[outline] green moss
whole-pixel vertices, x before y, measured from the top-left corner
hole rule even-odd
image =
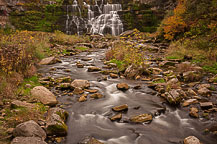
[[[83,51],[85,51],[89,49],[86,47],[76,47],[75,49]]]
[[[202,67],[205,71],[210,72],[216,74],[217,74],[217,62],[212,65],[204,66]],[[216,81],[217,81],[217,80],[216,79]]]
[[[48,135],[55,135],[53,134],[58,135],[66,135],[67,133],[68,128],[66,124],[64,123],[58,122],[60,123],[53,124],[55,125],[50,125],[47,127],[47,131]]]
[[[162,79],[159,79],[155,81],[152,82],[154,83],[165,83],[165,81],[162,77]]]

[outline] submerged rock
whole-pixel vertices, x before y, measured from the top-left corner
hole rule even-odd
[[[134,116],[130,118],[131,123],[132,122],[139,123],[148,122],[152,121],[152,117],[153,119],[152,115],[148,114],[143,114],[135,116]]]
[[[103,95],[99,93],[94,93],[96,94],[93,94],[89,97],[96,99],[98,99],[103,97]]]
[[[93,66],[89,67],[88,68],[88,72],[92,72],[101,71],[101,69],[97,67]]]
[[[34,87],[31,91],[31,94],[33,97],[37,99],[42,103],[46,105],[53,106],[57,104],[58,103],[56,99],[56,98],[52,92],[51,92],[46,88],[42,86],[38,86]]]
[[[87,101],[87,94],[83,94],[79,99],[78,101],[81,102]]]
[[[128,110],[128,105],[127,104],[123,104],[125,105],[116,106],[112,108],[112,110],[117,112],[124,111]]]
[[[16,137],[38,137],[42,139],[43,141],[46,137],[46,134],[44,130],[34,121],[32,120],[25,122],[18,125],[16,127],[13,132],[13,136]]]
[[[129,88],[128,84],[124,83],[120,83],[116,85],[117,89],[124,91],[129,89]]]
[[[86,80],[76,79],[71,83],[71,86],[74,88],[79,87],[77,88],[82,88],[82,89],[90,87],[90,85],[89,81]]]
[[[117,114],[111,117],[110,120],[113,121],[120,120],[122,118],[122,114],[120,113],[118,114]]]
[[[17,137],[13,139],[11,143],[12,144],[47,144],[45,141],[38,137]]]
[[[193,136],[188,136],[190,137],[186,137],[184,140],[184,144],[201,144],[199,139],[197,137]]]
[[[68,112],[67,112],[64,110],[60,108],[52,108],[48,110],[48,114],[46,122],[46,131],[48,135],[65,136],[67,133],[68,128],[66,124],[65,123],[66,120],[68,116]]]

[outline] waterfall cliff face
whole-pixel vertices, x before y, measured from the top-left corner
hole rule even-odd
[[[88,8],[87,9],[87,18],[82,18],[81,13],[81,9],[76,0],[74,0],[73,5],[67,5],[67,9],[66,28],[66,33],[69,34],[74,34],[75,32],[79,35],[83,33],[100,34],[100,35],[111,34],[115,36],[120,35],[123,31],[123,24],[118,14],[118,11],[122,11],[122,9],[121,4],[104,4],[103,0],[100,1],[100,4],[98,4],[98,1],[95,1],[95,5],[90,5],[84,2],[84,7]]]

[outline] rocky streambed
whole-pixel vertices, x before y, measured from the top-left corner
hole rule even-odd
[[[216,144],[217,123],[216,112],[217,114],[216,95],[217,97],[215,80],[217,76],[209,75],[204,75],[201,68],[186,61],[180,60],[167,60],[161,59],[167,46],[164,44],[156,44],[145,41],[133,40],[132,43],[136,43],[142,47],[149,47],[149,52],[146,57],[153,57],[147,61],[149,66],[144,69],[142,73],[137,73],[137,70],[130,66],[123,72],[119,72],[115,63],[110,63],[105,61],[105,53],[112,42],[107,40],[102,42],[100,41],[87,45],[93,47],[101,45],[100,48],[92,48],[80,53],[75,53],[63,56],[58,60],[53,57],[43,60],[38,72],[41,77],[40,82],[46,87],[40,87],[34,88],[32,94],[36,96],[43,103],[52,106],[56,105],[57,108],[50,108],[47,114],[47,121],[39,125],[46,130],[47,136],[42,132],[30,136],[41,137],[42,141],[46,138],[47,143],[76,144],[76,143],[85,144],[99,144],[103,143],[110,144],[179,144],[198,144],[202,143],[207,144]],[[38,96],[37,90],[43,91],[49,98],[44,101],[45,97]],[[13,142],[16,143],[16,137]],[[49,66],[47,62],[50,61]],[[30,121],[29,123],[35,123]]]

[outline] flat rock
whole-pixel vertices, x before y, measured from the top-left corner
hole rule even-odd
[[[207,88],[206,87],[202,87],[202,88],[198,90],[198,94],[202,95],[203,96],[210,96],[211,95],[211,91]]]
[[[184,73],[183,72],[183,77],[185,82],[196,82],[201,80],[202,76],[200,73],[193,71],[189,71]]]
[[[152,121],[152,117],[153,119],[152,115],[148,114],[143,114],[135,116],[134,116],[130,118],[131,123],[132,122],[139,123],[148,122]]]
[[[89,81],[86,80],[76,79],[71,83],[71,86],[74,88],[79,87],[77,88],[82,88],[82,89],[90,87],[90,85]]]
[[[76,68],[84,68],[84,64],[79,63],[75,65],[78,67]]]
[[[83,91],[82,88],[77,87],[73,90],[73,94],[80,95],[78,94],[83,94],[84,93],[84,89]]]
[[[46,137],[46,134],[44,130],[34,121],[32,120],[25,122],[18,125],[16,127],[13,132],[13,136],[16,137],[38,137],[42,139],[43,141]]]
[[[71,84],[69,83],[61,83],[58,87],[63,90],[70,89],[71,89]]]
[[[110,77],[113,78],[118,78],[118,75],[113,73],[110,73]]]
[[[206,109],[211,108],[213,107],[213,103],[211,102],[200,102],[200,106],[202,109]]]
[[[116,85],[117,89],[124,91],[129,89],[129,88],[128,84],[124,83],[120,83]]]
[[[171,104],[172,104],[176,105],[180,103],[182,99],[181,95],[178,90],[174,89],[173,89],[170,91],[165,93],[164,98]]]
[[[85,61],[91,61],[93,59],[91,58],[83,58],[80,60]]]
[[[47,65],[54,64],[62,61],[60,61],[60,60],[54,57],[50,57],[42,59],[39,63],[41,65]]]
[[[118,114],[117,114],[111,117],[110,120],[112,121],[116,121],[121,120],[122,116],[122,114],[120,113]]]
[[[200,89],[205,88],[209,89],[211,86],[210,84],[201,84],[196,88]]]
[[[158,75],[164,71],[159,68],[153,68],[151,69],[153,74]]]
[[[12,101],[11,104],[12,109],[13,108],[22,107],[26,108],[31,109],[37,106],[34,104],[28,103],[24,101],[14,100],[16,101]]]
[[[192,104],[198,103],[198,100],[196,99],[187,99],[189,100],[185,100],[182,105],[184,107],[188,106]]]
[[[77,144],[105,144],[101,142],[93,137],[87,137],[85,138],[80,142]]]
[[[48,114],[46,120],[46,131],[48,135],[65,136],[67,133],[68,128],[66,124],[65,123],[66,120],[68,116],[68,112],[67,112],[64,110],[60,108],[52,108],[48,110]]]
[[[196,96],[197,94],[195,91],[190,88],[189,87],[188,91],[187,91],[189,96]]]
[[[92,72],[101,71],[101,68],[96,67],[94,66],[90,66],[92,67],[88,67],[88,72]]]
[[[198,111],[199,113],[199,111],[197,108],[193,107],[191,108],[190,109],[189,115],[192,117],[197,118],[199,117]]]
[[[35,98],[37,99],[42,103],[46,105],[53,106],[57,104],[58,102],[56,98],[52,92],[51,92],[46,88],[42,86],[38,86],[34,87],[31,91],[31,95]]]
[[[128,105],[127,104],[123,104],[123,105],[113,107],[112,110],[117,112],[124,111],[128,110]]]
[[[97,93],[99,91],[96,89],[85,89],[86,92],[93,93]]]
[[[103,97],[103,95],[99,93],[93,93],[95,94],[90,95],[91,98],[98,99]]]
[[[38,137],[16,137],[12,140],[11,144],[47,144],[45,141]]]
[[[79,99],[78,101],[81,102],[87,101],[87,94],[83,94]]]
[[[193,136],[188,136],[190,137],[186,137],[184,140],[184,144],[201,144],[199,139],[197,137]]]

